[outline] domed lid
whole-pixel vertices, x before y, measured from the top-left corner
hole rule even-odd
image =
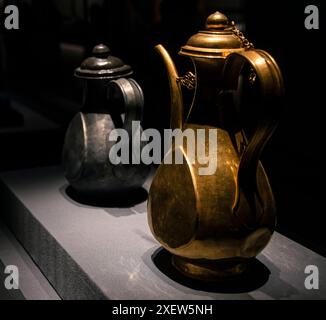
[[[213,58],[226,57],[229,53],[237,51],[242,51],[247,47],[243,40],[246,40],[242,34],[235,26],[233,22],[230,23],[227,17],[223,13],[217,12],[208,17],[206,23],[206,30],[201,31],[190,38],[185,46],[181,47],[180,55],[194,57]]]
[[[117,78],[130,76],[133,72],[130,66],[125,64],[122,60],[116,57],[112,56],[110,50],[106,45],[100,44],[95,47],[92,52],[93,56],[86,59],[81,65],[75,72],[75,76],[80,78],[87,79],[113,79]]]

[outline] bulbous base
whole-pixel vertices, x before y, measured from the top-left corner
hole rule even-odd
[[[194,260],[188,259],[178,256],[173,255],[172,259],[172,263],[175,268],[184,275],[194,279],[205,281],[218,281],[216,282],[231,280],[238,278],[242,275],[247,271],[250,259],[232,259],[216,261],[202,260]]]

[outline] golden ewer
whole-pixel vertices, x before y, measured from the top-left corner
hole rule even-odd
[[[240,275],[245,271],[249,261],[262,251],[271,239],[276,223],[276,209],[274,197],[266,174],[259,159],[264,146],[273,133],[280,115],[284,91],[282,75],[276,61],[266,52],[255,48],[225,15],[217,12],[207,18],[206,29],[191,37],[186,45],[181,48],[180,55],[192,58],[196,74],[189,72],[183,77],[179,77],[175,66],[166,50],[160,45],[155,48],[164,60],[168,73],[171,92],[171,125],[173,129],[204,129],[206,133],[212,128],[217,129],[217,148],[213,154],[217,163],[217,169],[214,175],[198,175],[199,159],[191,163],[186,147],[173,145],[170,152],[175,153],[178,147],[184,159],[183,164],[161,164],[157,171],[150,190],[148,206],[148,219],[153,236],[173,255],[172,263],[180,272],[193,278],[204,280],[219,280]],[[233,116],[236,108],[232,98],[238,89],[240,76],[244,68],[249,68],[249,82],[257,84],[260,91],[260,111],[258,115],[258,127],[251,136],[247,138],[244,130]],[[184,122],[183,87],[196,90],[187,120]],[[208,148],[208,140],[204,139],[205,147]]]

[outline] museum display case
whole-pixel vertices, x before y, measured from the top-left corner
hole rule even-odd
[[[110,305],[118,304],[115,315],[128,317],[141,300],[157,300],[158,304],[179,306],[182,301],[203,300],[189,304],[195,306],[214,306],[215,300],[325,300],[326,247],[324,229],[321,178],[323,163],[318,156],[323,143],[323,82],[319,79],[325,68],[323,41],[322,7],[317,0],[308,6],[303,2],[227,0],[118,0],[8,0],[0,4],[0,204],[0,300],[108,300],[106,314],[111,315]],[[159,310],[154,307],[137,315],[154,319]],[[213,312],[218,319],[220,309],[216,308]]]

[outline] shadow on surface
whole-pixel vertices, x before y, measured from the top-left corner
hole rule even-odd
[[[172,259],[172,255],[167,250],[160,248],[152,256],[153,263],[162,273],[174,281],[186,287],[196,290],[217,293],[227,293],[232,294],[247,293],[258,289],[264,285],[268,281],[270,274],[270,270],[262,263],[256,259],[252,259],[248,267],[248,271],[241,276],[235,279],[228,280],[221,282],[209,282],[192,279],[185,276],[179,272],[173,267],[171,259]]]
[[[92,196],[84,195],[79,193],[70,186],[66,186],[61,190],[64,196],[75,203],[87,206],[105,208],[129,208],[142,203],[148,199],[148,195],[147,191],[143,188],[139,188],[131,191],[120,193],[109,194],[101,196]]]

